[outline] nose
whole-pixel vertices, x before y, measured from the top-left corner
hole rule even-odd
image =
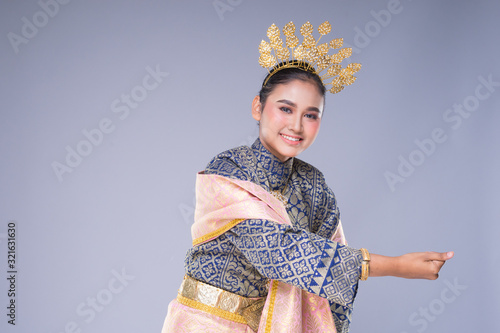
[[[289,130],[290,130],[296,133],[300,133],[302,130],[302,121],[303,119],[301,115],[297,114],[293,114],[293,115],[294,116],[290,117],[289,126]]]

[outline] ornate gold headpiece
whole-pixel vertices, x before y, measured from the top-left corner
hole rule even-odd
[[[333,55],[328,55],[329,49],[338,49],[342,47],[343,43],[343,38],[334,39],[328,43],[319,44],[320,39],[331,31],[331,27],[330,22],[326,21],[317,28],[320,35],[317,41],[313,35],[313,27],[310,22],[306,22],[300,29],[300,33],[303,37],[302,45],[298,45],[299,41],[295,33],[295,26],[293,22],[289,22],[283,29],[283,33],[286,37],[286,48],[283,44],[280,34],[279,28],[273,23],[267,31],[267,35],[271,43],[262,40],[259,46],[260,57],[259,58],[259,64],[268,70],[269,74],[263,85],[264,86],[272,75],[281,70],[287,68],[299,68],[303,70],[316,73],[321,79],[325,87],[328,85],[332,85],[331,89],[326,88],[332,93],[338,93],[347,85],[351,85],[357,78],[352,75],[361,69],[361,64],[356,63],[352,63],[343,68],[341,66],[342,60],[351,56],[352,52],[352,48],[343,48]],[[323,70],[327,70],[324,74],[320,75]]]

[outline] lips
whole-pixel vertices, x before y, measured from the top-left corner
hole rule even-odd
[[[302,141],[303,139],[299,137],[291,136],[283,134],[280,134],[284,139],[295,143]]]

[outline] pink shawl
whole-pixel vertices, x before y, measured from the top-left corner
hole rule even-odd
[[[266,219],[279,223],[291,225],[289,217],[283,204],[271,194],[267,192],[261,187],[251,182],[231,179],[216,175],[197,174],[196,189],[197,198],[195,216],[195,222],[192,227],[193,246],[201,244],[217,237],[245,219]],[[334,323],[328,301],[316,295],[280,281],[272,280],[262,315],[258,332],[266,333],[291,332],[336,332]],[[346,243],[340,223],[332,239],[338,242]]]

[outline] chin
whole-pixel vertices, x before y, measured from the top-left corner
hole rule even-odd
[[[302,151],[302,150],[298,152],[294,151],[295,152],[289,152],[281,154],[283,156],[287,159],[297,157]]]

